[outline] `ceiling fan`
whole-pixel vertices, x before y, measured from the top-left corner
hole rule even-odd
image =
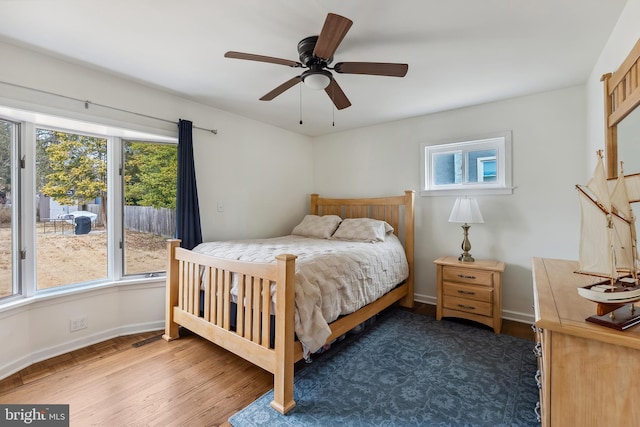
[[[269,101],[301,82],[316,90],[324,89],[338,110],[349,107],[351,103],[334,78],[330,70],[342,74],[356,74],[403,77],[407,74],[408,64],[392,63],[360,62],[340,62],[329,68],[335,52],[353,23],[350,19],[330,12],[326,18],[320,35],[307,37],[299,42],[297,48],[300,61],[295,61],[272,57],[232,51],[226,52],[225,57],[277,64],[297,68],[308,68],[300,75],[292,78],[277,87],[260,98],[260,100]]]

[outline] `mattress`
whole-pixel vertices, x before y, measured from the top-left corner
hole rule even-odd
[[[323,346],[331,333],[329,324],[340,316],[352,313],[381,297],[408,277],[409,271],[403,246],[393,233],[388,233],[383,242],[362,242],[312,238],[294,235],[265,239],[210,242],[200,244],[192,251],[221,258],[252,262],[274,262],[276,255],[287,253],[296,255],[295,322],[295,333],[302,344],[305,355],[316,351]],[[275,284],[271,288],[272,301],[276,301]],[[232,293],[236,294],[234,285]]]

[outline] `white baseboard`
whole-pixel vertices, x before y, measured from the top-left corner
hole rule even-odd
[[[435,297],[422,294],[414,294],[414,301],[422,303],[424,303],[432,305],[437,305],[437,298]]]
[[[513,311],[503,309],[502,315],[503,319],[520,322],[522,323],[533,324],[534,322],[534,318],[533,314],[529,313],[524,313]],[[437,305],[437,298],[435,297],[422,294],[414,294],[414,300],[417,302],[433,305]]]
[[[530,325],[534,323],[534,316],[533,314],[511,311],[503,310],[503,319],[525,323]]]
[[[22,357],[19,359],[0,367],[0,379],[3,379],[35,363],[95,344],[120,336],[124,336],[139,333],[164,330],[164,320],[128,325],[123,326],[109,330],[103,331],[77,339],[68,341],[55,346],[35,351]]]

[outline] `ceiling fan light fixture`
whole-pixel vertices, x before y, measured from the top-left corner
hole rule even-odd
[[[310,88],[314,90],[323,90],[330,84],[332,77],[331,73],[325,70],[311,71],[312,70],[303,73],[302,78],[303,82]]]

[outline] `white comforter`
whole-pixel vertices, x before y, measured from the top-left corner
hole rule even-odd
[[[323,346],[330,334],[329,324],[340,316],[351,313],[382,296],[408,277],[408,265],[403,247],[396,236],[389,232],[383,242],[370,243],[311,238],[293,235],[268,239],[211,242],[198,245],[193,251],[222,258],[258,262],[273,262],[276,255],[285,253],[297,255],[296,263],[295,314],[295,331],[302,344],[305,355],[314,352]],[[275,285],[270,289],[275,302]]]

